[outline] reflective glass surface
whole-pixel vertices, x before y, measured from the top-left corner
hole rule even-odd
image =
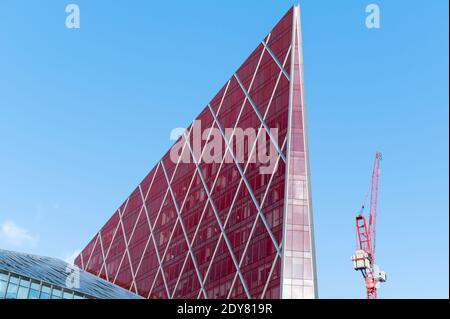
[[[286,206],[284,234],[284,257],[282,267],[282,298],[305,299],[314,298],[316,293],[314,267],[314,255],[312,234],[311,209],[311,199],[309,183],[309,174],[306,133],[305,128],[305,108],[303,96],[302,73],[300,25],[298,20],[294,20],[293,48],[296,53],[293,57],[293,86],[290,115],[290,126],[288,162],[286,193]]]
[[[30,291],[28,297],[28,299],[39,299],[40,295],[41,284],[40,286],[40,284],[36,282],[32,282],[30,287]]]
[[[43,285],[42,288],[42,290],[40,294],[40,299],[50,299],[51,287],[46,285]]]
[[[52,287],[48,285],[42,285],[37,281],[14,274],[4,272],[0,269],[0,299],[49,299],[50,295],[50,291],[52,291],[52,299],[61,299],[62,291],[63,288],[56,287]],[[76,299],[80,299],[93,298],[73,291],[64,290],[64,299],[73,299],[75,293],[77,297]]]
[[[303,107],[301,97],[300,39],[292,35],[297,30],[294,20],[300,19],[293,7],[263,40],[199,115],[196,120],[201,122],[200,134],[207,138],[196,137],[197,128],[194,123],[151,171],[88,244],[75,261],[78,266],[91,273],[147,298],[301,298],[315,295],[309,289],[314,287],[309,195]],[[207,141],[217,139],[222,145],[219,160],[207,161],[212,152]],[[273,155],[271,166],[262,159],[269,154]],[[282,292],[281,282],[288,284],[290,293]],[[170,155],[177,152],[183,160],[175,160]],[[265,146],[266,154],[260,147]]]
[[[140,298],[139,296],[83,271],[60,260],[56,259],[2,250],[0,250],[0,299],[83,299],[90,298],[121,299]],[[77,280],[74,283],[68,280],[72,276]]]

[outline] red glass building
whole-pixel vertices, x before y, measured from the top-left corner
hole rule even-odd
[[[195,121],[137,187],[76,259],[75,263],[83,269],[147,298],[312,298],[317,297],[309,170],[304,97],[299,6],[291,8],[197,117],[197,121],[201,121],[201,133],[207,135],[205,139],[195,138]],[[212,135],[224,145],[222,159],[213,162],[203,160],[211,150],[207,143],[212,140]],[[253,159],[261,146],[265,146],[274,153],[272,165]],[[249,138],[252,129],[256,136],[256,141]],[[250,134],[237,136],[239,130]],[[179,154],[178,160],[173,160],[173,153]],[[238,158],[237,149],[244,151]]]

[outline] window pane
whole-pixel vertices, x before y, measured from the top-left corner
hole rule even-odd
[[[38,290],[39,292],[40,288],[40,283],[34,282],[32,282],[31,285],[31,289],[36,290]]]
[[[31,289],[30,290],[28,298],[31,299],[39,299],[39,294],[40,294],[39,290]]]
[[[28,287],[24,287],[20,286],[18,292],[17,299],[27,299],[28,297],[28,291],[29,291]]]
[[[31,299],[39,299],[40,289],[40,283],[36,282],[32,282],[31,285],[28,298]]]
[[[50,297],[50,287],[48,286],[42,286],[41,294],[40,295],[40,299],[49,299]]]
[[[4,273],[0,272],[0,281],[7,281],[8,279],[8,275]]]
[[[10,283],[12,283],[18,285],[19,283],[19,278],[14,276],[11,276],[10,279]]]
[[[63,299],[73,299],[73,294],[72,292],[64,291],[63,295]]]
[[[20,281],[20,286],[22,287],[26,287],[28,288],[30,284],[31,283],[27,280],[22,278]]]
[[[0,280],[0,299],[4,299],[5,298],[6,288],[7,284],[6,281]]]
[[[62,291],[57,289],[58,288],[53,288],[52,291],[52,299],[61,299],[62,297]]]
[[[16,299],[17,293],[18,285],[13,283],[9,283],[9,284],[6,295],[6,299]]]

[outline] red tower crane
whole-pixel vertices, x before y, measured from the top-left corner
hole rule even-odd
[[[376,153],[375,161],[372,174],[369,221],[367,225],[366,219],[363,215],[364,211],[364,204],[362,207],[361,211],[356,218],[356,226],[357,242],[356,253],[352,257],[354,269],[362,273],[365,283],[367,299],[377,299],[377,283],[386,281],[386,276],[385,272],[381,272],[376,269],[375,259],[376,237],[376,221],[377,213],[378,191],[378,184],[380,172],[380,163],[382,159],[381,153]]]

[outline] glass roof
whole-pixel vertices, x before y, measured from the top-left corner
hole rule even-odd
[[[9,272],[48,283],[54,285],[76,291],[86,295],[101,299],[141,299],[142,297],[100,278],[58,259],[8,251],[0,249],[0,269]],[[68,286],[67,282],[77,284],[71,284]]]

